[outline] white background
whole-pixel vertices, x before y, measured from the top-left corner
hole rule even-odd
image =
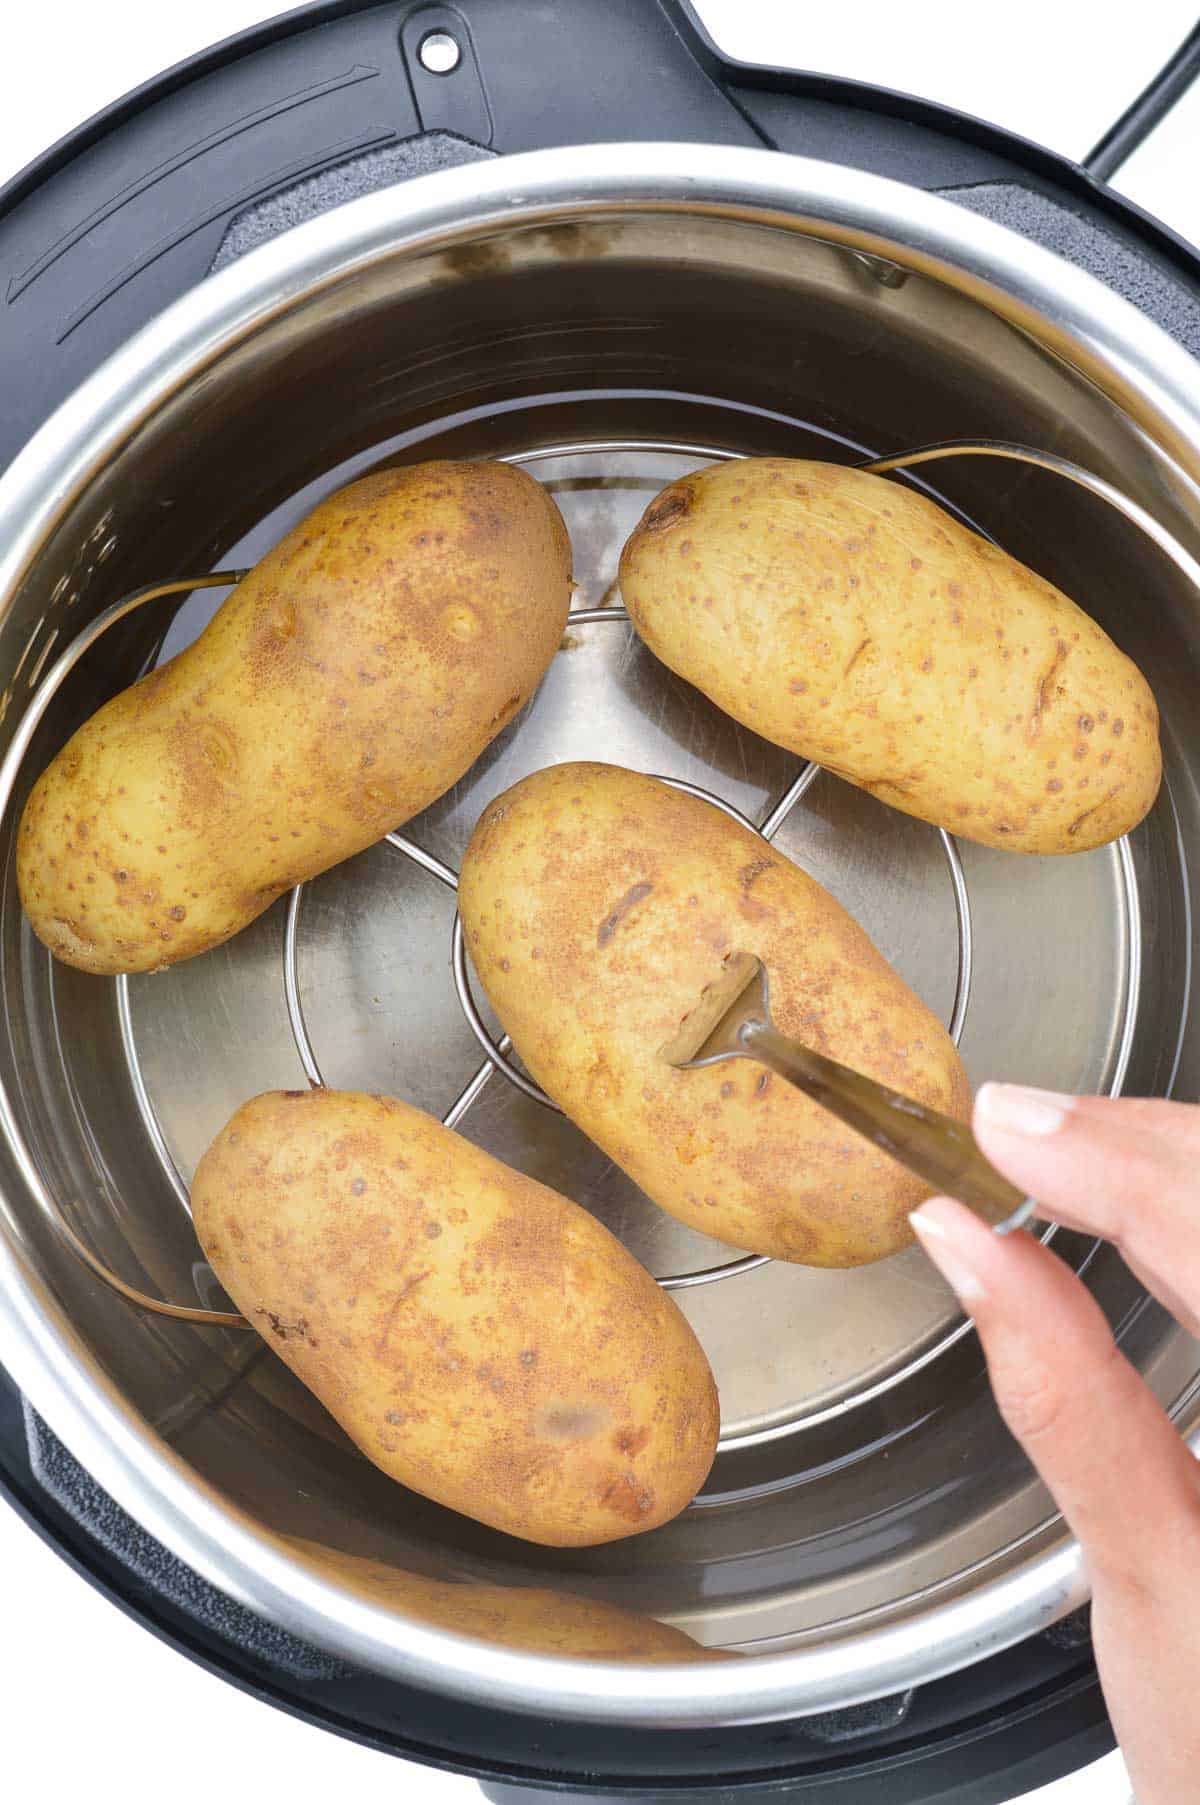
[[[478,1796],[471,1781],[402,1764],[276,1713],[197,1667],[144,1631],[89,1588],[0,1503],[0,1674],[4,1721],[0,1742],[0,1796],[79,1798],[89,1786],[117,1787],[129,1805],[210,1805],[216,1794],[283,1796],[293,1805],[350,1794],[358,1805],[399,1799],[406,1805],[471,1805]],[[1097,7],[1092,0],[1007,0],[1003,8],[979,8],[954,0],[868,0],[820,8],[794,0],[697,0],[697,9],[724,51],[747,60],[792,65],[872,81],[960,107],[1081,159],[1196,22],[1195,0],[1143,0],[1136,8]],[[282,10],[259,0],[57,0],[55,5],[7,7],[0,45],[0,183],[87,116],[176,61]],[[1200,243],[1200,97],[1189,97],[1117,177],[1114,185]],[[1074,1780],[1026,1798],[1029,1805],[1124,1805],[1129,1793],[1116,1757]]]

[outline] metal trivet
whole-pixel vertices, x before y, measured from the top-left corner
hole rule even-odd
[[[1030,464],[1067,479],[1111,505],[1158,547],[1199,591],[1200,563],[1145,509],[1101,478],[1055,454],[1001,441],[957,439],[854,465],[865,472],[883,474],[954,456],[990,456]],[[7,811],[28,746],[59,688],[87,651],[111,627],[138,608],[162,597],[239,583],[249,571],[238,569],[141,587],[96,616],[42,676],[42,658],[27,681],[33,692],[0,768],[0,811]],[[0,1099],[4,1127],[20,1167],[44,1215],[75,1255],[114,1291],[140,1308],[175,1319],[211,1326],[252,1328],[240,1313],[166,1302],[145,1294],[113,1273],[80,1239],[45,1186],[26,1141]],[[455,1129],[495,1074],[552,1111],[558,1108],[509,1057],[510,1037],[491,1038],[471,990],[462,925],[456,909],[451,939],[451,971],[462,1010],[485,1058],[441,1119]],[[303,883],[289,896],[284,943],[284,996],[297,1053],[312,1087],[323,1087],[324,1080],[305,1020],[298,976],[298,942]],[[972,937],[969,897],[957,844],[947,830],[938,829],[950,872],[959,929],[958,973],[948,1030],[958,1044],[971,995]],[[676,778],[662,780],[708,802],[770,843],[822,770],[807,763],[757,825],[721,796]],[[522,464],[590,452],[661,451],[718,461],[746,455],[716,448],[662,441],[624,440],[558,444],[510,456],[503,461]],[[663,1290],[673,1291],[711,1283],[768,1263],[768,1256],[748,1255],[702,1270],[657,1278]],[[398,831],[385,836],[385,842],[454,892],[459,874]],[[1109,1091],[1119,1093],[1127,1066],[1134,1025],[1136,987],[1129,986],[1122,1037]],[[567,626],[629,621],[623,606],[573,610]],[[1136,900],[1136,881],[1127,838],[1116,843],[1127,897]],[[118,977],[118,1009],[128,1019],[127,979]],[[147,1097],[142,1099],[149,1121],[157,1128]],[[168,1154],[160,1130],[155,1135],[161,1153]],[[186,1187],[176,1174],[180,1197],[186,1204]]]

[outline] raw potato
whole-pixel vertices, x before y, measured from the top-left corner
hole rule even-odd
[[[435,1628],[521,1651],[567,1658],[651,1663],[696,1662],[739,1659],[738,1652],[705,1648],[684,1631],[642,1613],[582,1595],[540,1587],[436,1579],[293,1538],[293,1547],[327,1576],[341,1581],[374,1603],[390,1607]]]
[[[506,464],[436,462],[377,472],[334,494],[286,536],[239,585],[194,645],[108,703],[78,731],[41,776],[26,806],[17,843],[20,896],[35,931],[59,958],[86,971],[108,974],[158,969],[217,946],[244,927],[286,890],[370,845],[443,794],[532,695],[561,640],[569,604],[570,549],[563,521],[547,492],[524,472]]]
[[[505,1166],[420,1111],[394,1099],[321,1090],[261,1095],[241,1108],[199,1162],[191,1195],[196,1231],[208,1258],[235,1303],[376,1465],[412,1489],[511,1535],[552,1546],[594,1545],[656,1528],[687,1506],[710,1469],[718,1431],[717,1395],[703,1351],[672,1300],[595,1219],[560,1195]]]
[[[1062,854],[1097,847],[1136,827],[1154,803],[1161,777],[1157,705],[1141,673],[1094,622],[1052,585],[960,524],[924,496],[885,478],[817,462],[757,458],[713,466],[674,483],[653,502],[624,549],[620,572],[623,598],[640,635],[661,660],[752,730],[851,781],[897,809],[989,846],[1029,853]]]
[[[496,1011],[537,1083],[667,1212],[733,1246],[813,1266],[854,1267],[891,1254],[912,1240],[907,1213],[929,1193],[921,1181],[758,1063],[741,1059],[691,1071],[675,1071],[658,1056],[731,950],[757,953],[768,970],[774,1018],[782,1031],[948,1114],[966,1118],[970,1087],[945,1029],[894,972],[856,923],[822,887],[756,836],[710,805],[649,777],[601,764],[563,764],[525,778],[485,809],[467,850],[458,895],[471,958]]]

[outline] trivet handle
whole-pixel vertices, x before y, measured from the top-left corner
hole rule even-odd
[[[144,586],[122,598],[98,615],[66,648],[43,675],[15,731],[0,768],[0,816],[8,811],[21,768],[30,744],[55,695],[87,651],[108,629],[143,605],[162,597],[201,589],[236,585],[248,572],[238,569]],[[73,1253],[115,1292],[139,1308],[176,1319],[212,1326],[247,1328],[251,1326],[240,1313],[211,1310],[200,1306],[178,1305],[150,1297],[112,1273],[78,1236],[41,1180],[29,1150],[14,1121],[5,1123],[8,1139],[25,1167],[28,1183],[47,1220]]]
[[[1056,474],[1105,501],[1153,542],[1196,589],[1200,592],[1200,562],[1147,510],[1104,479],[1057,454],[999,440],[965,439],[941,442],[862,463],[856,467],[868,473],[884,474],[955,456],[989,456],[1027,464]]]

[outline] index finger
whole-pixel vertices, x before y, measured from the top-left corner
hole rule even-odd
[[[1007,1177],[1040,1202],[1046,1215],[1114,1242],[1136,1273],[1193,1333],[1200,1331],[1200,1107],[1156,1100],[1075,1097],[1010,1085],[985,1084],[976,1098],[974,1128],[982,1149]]]

